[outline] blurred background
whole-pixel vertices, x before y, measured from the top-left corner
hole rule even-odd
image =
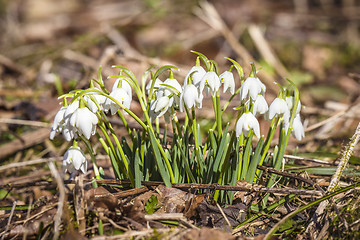
[[[151,65],[174,64],[182,70],[176,76],[181,83],[186,73],[194,64],[196,56],[190,50],[198,51],[217,61],[221,72],[227,70],[230,64],[224,57],[229,57],[238,61],[244,69],[247,77],[250,71],[250,62],[254,62],[261,69],[258,76],[268,88],[267,98],[270,103],[276,96],[278,88],[273,82],[285,83],[284,78],[289,78],[299,86],[303,105],[302,116],[306,130],[306,138],[299,143],[293,140],[300,152],[337,153],[353,134],[360,117],[360,40],[359,35],[360,13],[360,2],[355,0],[242,0],[201,1],[181,0],[76,0],[0,0],[0,122],[0,159],[22,160],[47,156],[60,156],[68,147],[48,140],[50,124],[59,107],[58,95],[76,88],[87,88],[91,78],[96,78],[99,66],[103,67],[103,78],[117,73],[111,66],[115,64],[129,67],[138,77]],[[138,111],[135,102],[132,110]],[[110,87],[112,80],[107,80]]]

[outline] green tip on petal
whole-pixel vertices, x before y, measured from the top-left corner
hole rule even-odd
[[[174,76],[174,74],[172,70],[170,70],[169,79],[175,79]]]
[[[196,61],[195,66],[198,67],[200,66],[200,58],[199,55],[196,59]]]
[[[63,106],[66,107],[68,106],[68,102],[66,97],[64,97],[63,100]]]
[[[81,98],[80,96],[79,103],[79,108],[85,108],[86,106],[85,101],[82,96]]]
[[[254,63],[253,62],[249,63],[251,64],[252,70],[250,74],[250,77],[256,78],[256,68]]]
[[[90,88],[94,88],[95,86],[94,85],[94,81],[92,80],[90,80]]]
[[[78,147],[78,141],[76,140],[74,140],[72,146],[74,147]]]

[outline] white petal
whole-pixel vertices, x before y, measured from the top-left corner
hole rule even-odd
[[[188,83],[188,79],[191,74],[192,85],[196,85],[200,82],[202,78],[206,73],[206,72],[203,67],[199,66],[193,66],[189,72],[187,74],[184,81],[184,85],[187,85]]]

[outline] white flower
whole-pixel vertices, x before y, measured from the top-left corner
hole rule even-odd
[[[66,108],[66,109],[64,113],[64,121],[62,131],[62,133],[66,141],[71,141],[75,136],[75,131],[74,127],[70,125],[70,119],[73,114],[79,107],[79,101],[77,100],[73,102]]]
[[[170,99],[168,96],[164,96],[159,98],[158,99],[151,102],[150,107],[150,113],[151,119],[154,119],[163,116],[169,109],[172,105],[174,100],[172,97]]]
[[[266,86],[256,77],[257,78],[252,77],[248,77],[244,82],[241,87],[240,92],[240,96],[241,100],[245,100],[244,99],[249,97],[254,101],[256,98],[258,94],[264,94],[266,90]]]
[[[156,92],[160,86],[163,82],[158,78],[156,78],[153,88],[153,92]],[[150,95],[153,93],[150,94],[150,92],[151,86],[153,81],[151,79],[148,84],[147,84],[145,89],[147,94]]]
[[[123,105],[124,105],[124,107],[129,109],[131,104],[131,95],[128,95],[128,92],[123,88],[116,88],[110,93],[110,97],[114,98],[116,100]],[[111,114],[114,115],[120,108],[120,106],[112,100],[109,98],[107,98],[104,104],[104,108],[105,112],[108,112],[108,110],[111,110]]]
[[[266,113],[268,110],[268,105],[263,95],[259,94],[258,94],[253,105],[253,110],[252,112],[255,116],[257,113],[262,114]]]
[[[94,135],[96,131],[96,124],[98,123],[98,119],[96,115],[87,108],[83,107],[84,108],[78,108],[72,115],[69,122],[72,127],[74,127],[79,134],[84,136],[85,138],[89,139],[91,135]]]
[[[283,116],[284,118],[285,123],[289,121],[290,116],[290,112],[287,104],[285,100],[284,99],[276,98],[271,104],[268,111],[268,115],[269,119],[273,119],[276,115],[278,117]]]
[[[249,112],[242,114],[242,115],[239,119],[236,124],[236,136],[238,137],[242,134],[240,133],[244,133],[244,136],[247,137],[250,130],[252,129],[257,137],[260,138],[260,128],[258,120],[255,117],[251,112]]]
[[[296,114],[296,115],[293,121],[292,133],[296,139],[300,141],[305,135],[303,124],[302,125],[300,114]],[[288,131],[289,127],[289,123],[286,123],[285,126],[286,131]]]
[[[169,78],[165,80],[164,83],[160,84],[160,86],[158,92],[164,96],[168,96],[174,93],[176,95],[180,94],[182,90],[182,88],[181,86],[176,79]],[[170,86],[172,87],[167,87]],[[169,86],[166,86],[167,85]]]
[[[68,171],[71,173],[75,173],[79,170],[80,170],[85,174],[87,170],[87,162],[84,154],[79,147],[75,147],[73,146],[69,148],[64,155],[63,160],[63,168],[65,172]]]
[[[55,116],[54,119],[50,133],[50,139],[53,140],[56,132],[61,132],[64,126],[64,114],[67,108],[68,107],[61,107],[60,109]]]
[[[182,92],[180,96],[180,111],[183,112],[184,110],[184,103],[187,108],[191,108],[196,106],[200,108],[201,108],[202,104],[202,99],[203,97],[201,93],[199,97],[199,94],[198,89],[193,84],[189,84],[184,86],[184,90]]]
[[[129,96],[132,97],[132,89],[129,83],[125,80],[123,79],[125,78],[118,78],[114,83],[112,89],[112,93],[115,89],[120,88],[124,89]],[[121,87],[119,87],[119,84],[121,80]]]
[[[232,72],[226,71],[219,76],[219,77],[221,81],[224,85],[223,88],[223,92],[225,93],[228,89],[231,94],[234,94],[235,90],[235,82],[234,77]]]
[[[215,96],[215,94],[218,90],[221,84],[219,77],[214,71],[208,71],[203,77],[200,82],[200,86],[199,87],[201,93],[204,89],[204,87],[207,87],[210,88],[211,94],[213,96]],[[208,89],[206,88],[206,93],[208,93]]]
[[[294,102],[294,98],[293,96],[289,96],[288,98],[287,96],[285,100],[287,104],[290,111],[294,110],[293,109]],[[298,105],[296,110],[296,114],[300,113],[301,109],[301,103],[299,99]]]
[[[188,84],[188,80],[191,74],[191,80],[193,85],[197,86],[200,82],[203,77],[206,73],[206,72],[203,67],[199,66],[193,66],[187,74],[184,81],[184,85],[186,85]]]
[[[160,86],[156,95],[157,100],[158,99],[165,96],[168,97],[172,98],[171,105],[177,106],[181,103],[179,103],[180,99],[180,95],[182,91],[182,87],[181,86],[176,79],[170,78],[166,79],[163,84],[160,84]]]
[[[98,107],[103,107],[104,104],[107,98],[104,96],[95,92],[88,95],[85,95],[84,98],[87,101],[89,109],[94,113],[95,113],[99,110],[96,104],[97,103],[100,106]],[[91,95],[93,98],[93,99],[89,96]],[[95,102],[93,101],[96,101],[96,103]]]

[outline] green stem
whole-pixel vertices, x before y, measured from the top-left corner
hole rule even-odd
[[[100,180],[101,178],[100,173],[99,175],[99,170],[97,166],[96,159],[94,155],[94,154],[91,144],[88,139],[87,139],[82,135],[80,135],[81,140],[82,139],[86,146],[91,157],[91,158],[93,165],[94,172],[96,179]]]

